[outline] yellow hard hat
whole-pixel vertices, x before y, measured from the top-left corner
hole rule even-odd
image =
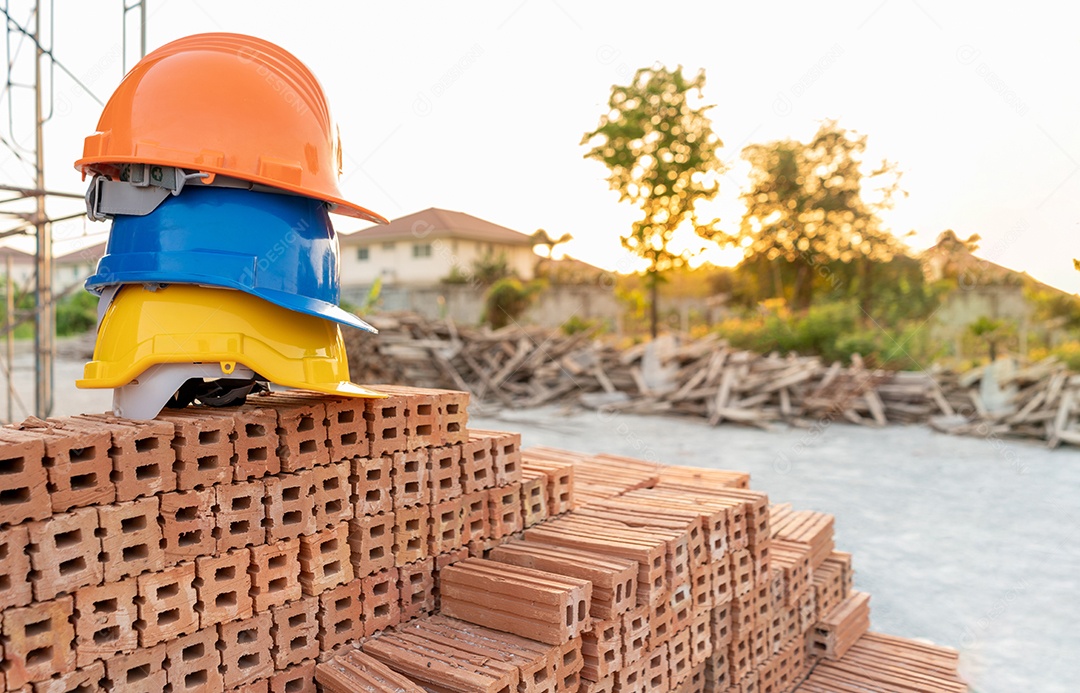
[[[156,367],[167,372],[171,364],[198,364],[204,377],[230,378],[249,371],[272,383],[287,387],[352,397],[378,398],[386,396],[350,382],[347,358],[339,326],[330,321],[286,309],[242,291],[177,284],[150,289],[140,285],[124,285],[104,313],[99,326],[93,360],[85,365],[84,378],[75,382],[78,388],[123,388],[144,379],[151,380]]]

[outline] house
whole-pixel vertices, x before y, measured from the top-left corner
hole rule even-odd
[[[60,294],[76,285],[80,286],[95,270],[98,261],[105,252],[106,243],[101,243],[53,258],[52,287],[54,294]],[[7,257],[10,256],[12,261],[12,281],[20,291],[34,291],[36,263],[35,255],[9,247],[0,247],[0,275],[4,274]]]
[[[384,287],[430,287],[453,275],[466,282],[478,260],[505,258],[508,268],[520,278],[526,280],[533,278],[536,263],[539,258],[533,251],[534,241],[530,236],[464,213],[434,208],[430,208],[394,220],[388,225],[375,226],[339,236],[341,248],[341,282],[344,290],[370,287],[380,278]]]

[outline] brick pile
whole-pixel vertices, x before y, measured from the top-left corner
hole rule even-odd
[[[955,652],[869,633],[869,598],[854,591],[851,555],[835,550],[831,516],[769,504],[765,494],[750,489],[746,473],[663,466],[629,458],[538,448],[522,451],[518,434],[468,429],[466,393],[378,385],[392,396],[384,400],[346,400],[296,393],[260,396],[238,410],[185,409],[142,423],[96,414],[0,427],[0,691],[27,693],[155,692],[268,693],[415,691],[503,692],[730,691],[765,693],[800,690],[966,691],[956,672]]]

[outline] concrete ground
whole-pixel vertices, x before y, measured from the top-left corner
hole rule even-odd
[[[921,638],[960,649],[962,671],[977,693],[1075,691],[1080,677],[1080,599],[1077,595],[1080,572],[1080,453],[1073,449],[1050,450],[1026,443],[951,437],[920,427],[866,428],[837,424],[813,430],[762,431],[734,426],[710,427],[695,420],[544,410],[472,418],[477,427],[522,431],[524,445],[546,445],[588,452],[610,452],[677,464],[745,470],[752,474],[752,487],[768,492],[771,500],[834,514],[837,547],[854,553],[855,588],[871,593],[872,629],[913,638]]]
[[[1076,596],[1080,579],[1080,453],[1074,449],[1049,450],[1029,443],[944,436],[923,427],[892,427],[880,430],[837,424],[810,430],[763,431],[730,425],[714,428],[694,420],[563,411],[550,408],[473,417],[474,426],[521,431],[525,445],[547,445],[588,452],[610,452],[670,463],[750,471],[754,488],[767,491],[774,502],[792,502],[796,508],[821,510],[835,515],[837,547],[854,553],[856,588],[871,593],[873,629],[948,645],[961,651],[962,670],[977,693],[1074,691],[1080,676],[1080,597]],[[111,392],[75,390],[73,383],[83,370],[80,362],[64,358],[56,363],[55,415],[109,410]],[[27,406],[34,405],[31,355],[23,352],[16,357],[16,385]],[[15,420],[25,418],[17,405]]]

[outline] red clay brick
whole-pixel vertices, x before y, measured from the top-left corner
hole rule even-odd
[[[667,642],[673,633],[673,611],[668,599],[663,599],[654,604],[650,609],[648,614],[649,634],[649,647],[654,649]]]
[[[146,647],[199,630],[199,616],[196,610],[197,596],[194,584],[196,575],[194,562],[186,562],[157,573],[147,573],[138,577],[140,633],[140,645]]]
[[[371,444],[370,456],[375,457],[390,453],[407,449],[406,428],[406,413],[407,405],[406,398],[401,395],[392,395],[384,399],[366,399],[364,417],[367,429],[367,436]]]
[[[99,659],[104,660],[115,654],[134,651],[139,646],[139,633],[137,629],[138,613],[138,586],[135,578],[128,578],[100,586],[89,586],[76,591],[74,597],[74,626],[76,641],[77,662],[79,666],[85,666]]]
[[[73,597],[65,596],[57,599],[35,603],[28,606],[8,609],[3,612],[4,660],[7,688],[11,692],[31,682],[43,681],[55,674],[65,674],[76,669],[76,654],[73,646],[74,632],[70,622],[73,612]]]
[[[442,399],[438,391],[427,389],[393,385],[378,384],[371,387],[376,390],[388,394],[389,398],[383,402],[401,403],[404,411],[405,427],[405,440],[403,449],[412,450],[441,445],[443,441],[443,422]]]
[[[162,693],[166,688],[168,683],[165,663],[167,652],[165,643],[161,643],[154,647],[144,647],[129,654],[119,655],[105,660],[106,675],[109,683],[105,690],[128,693]]]
[[[380,456],[369,459],[358,458],[352,461],[352,481],[356,516],[373,515],[393,511],[392,484],[392,458],[388,456]]]
[[[166,565],[162,545],[162,531],[158,521],[160,508],[158,496],[97,507],[97,513],[105,582],[112,582],[127,576],[137,576],[143,572],[162,570]]]
[[[272,643],[271,653],[274,661],[275,669],[280,670],[304,660],[319,657],[319,624],[317,620],[319,609],[319,597],[309,596],[288,603],[271,607],[272,625],[271,631]]]
[[[488,513],[491,537],[497,539],[512,535],[524,529],[521,502],[521,486],[519,482],[511,485],[488,489]]]
[[[29,544],[29,535],[26,525],[0,529],[0,610],[12,607],[24,606],[32,601],[32,591],[30,579],[31,564],[29,556],[26,551]]]
[[[396,516],[393,512],[372,516],[360,516],[349,522],[349,544],[354,577],[364,577],[380,570],[394,566],[394,531]]]
[[[468,418],[468,407],[470,396],[469,392],[449,390],[436,390],[441,403],[442,420],[441,425],[445,442],[452,444],[463,443],[468,440],[467,422]]]
[[[461,445],[461,480],[463,491],[467,494],[486,489],[495,485],[491,443],[488,438],[471,438]]]
[[[395,510],[401,508],[430,503],[430,491],[427,477],[428,471],[428,450],[419,449],[409,451],[392,453],[392,493]]]
[[[597,681],[613,674],[622,667],[622,647],[623,631],[621,617],[613,620],[594,620],[591,629],[582,635],[581,651],[583,660],[582,677],[590,680]]]
[[[259,407],[273,410],[277,416],[278,454],[281,472],[291,472],[329,463],[331,459],[327,444],[326,408],[321,399],[296,397],[288,394],[271,393],[254,399],[253,404]]]
[[[281,463],[277,453],[279,442],[277,431],[277,417],[275,412],[269,409],[251,408],[246,406],[233,411],[235,426],[233,437],[235,460],[234,477],[236,481],[260,478],[281,472]]]
[[[312,535],[300,537],[299,559],[300,567],[299,578],[304,594],[317,595],[329,589],[353,579],[353,573],[349,540],[349,524],[343,523],[334,528],[323,530]]]
[[[461,446],[456,445],[431,448],[428,452],[428,476],[430,500],[434,504],[454,498],[460,497],[463,492],[461,485]]]
[[[694,609],[691,589],[689,583],[683,583],[674,587],[671,594],[670,603],[672,610],[672,625],[673,631],[678,631],[683,629],[689,625]]]
[[[46,681],[34,683],[32,687],[33,693],[97,693],[103,691],[107,691],[105,677],[105,668],[103,662],[97,661],[68,673],[59,675]],[[24,688],[24,693],[28,690]]]
[[[367,436],[367,427],[364,417],[365,406],[362,400],[355,398],[329,398],[321,396],[326,408],[329,456],[332,462],[348,461],[356,457],[368,457],[370,453],[370,442]]]
[[[157,417],[174,425],[175,432],[171,445],[175,454],[173,469],[177,476],[177,490],[183,490],[202,488],[232,481],[234,465],[234,447],[232,439],[236,424],[230,417],[208,417],[181,411],[165,410]]]
[[[543,473],[532,470],[522,473],[521,488],[521,495],[523,522],[525,528],[531,527],[548,518],[547,477]]]
[[[251,547],[251,564],[249,570],[251,578],[251,595],[253,599],[253,606],[256,613],[264,611],[272,606],[281,604],[301,598],[302,588],[299,580],[300,566],[298,558],[299,548],[299,539],[288,539],[269,545]]]
[[[731,567],[730,556],[726,556],[721,559],[708,564],[711,573],[710,580],[710,589],[712,593],[712,600],[714,604],[720,604],[729,601],[733,598],[734,594],[732,583]]]
[[[362,616],[364,637],[368,637],[377,632],[398,624],[402,621],[399,603],[398,576],[398,569],[388,569],[362,579]]]
[[[214,489],[178,491],[162,494],[160,498],[160,511],[165,563],[169,565],[203,555],[214,554],[216,547],[216,540],[214,536],[215,518],[213,511],[217,494]]]
[[[266,531],[263,525],[265,514],[264,500],[265,496],[265,486],[261,479],[250,481],[237,482],[216,487],[215,491],[215,528],[214,533],[218,553],[232,549],[264,544],[266,540]]]
[[[559,646],[556,663],[556,676],[558,689],[569,691],[577,691],[580,684],[580,673],[583,667],[583,659],[581,651],[582,643],[582,637],[578,636]]]
[[[217,648],[218,632],[216,627],[204,628],[198,631],[166,643],[167,679],[170,686],[170,693],[221,693],[224,687],[222,674],[219,670],[221,655]]]
[[[429,552],[432,556],[456,550],[463,545],[463,500],[460,496],[431,506],[430,513],[430,523]]]
[[[171,444],[174,433],[173,425],[165,421],[134,421],[107,415],[81,415],[65,420],[72,427],[88,428],[94,432],[107,431],[111,436],[111,446],[109,450],[113,470],[112,479],[116,486],[116,501],[123,501],[175,490],[176,486],[176,477],[173,471],[174,455]]]
[[[101,540],[97,538],[98,516],[95,508],[80,508],[69,512],[55,515],[47,520],[28,523],[30,560],[33,570],[31,574],[35,599],[39,601],[50,599],[61,593],[71,593],[81,587],[100,583],[103,578],[103,567],[100,559]]]
[[[435,607],[434,559],[430,557],[426,559],[402,566],[398,570],[398,589],[400,597],[400,620],[405,621],[427,613],[433,612]]]
[[[45,452],[44,437],[32,433],[3,428],[0,432],[0,524],[15,524],[28,520],[41,520],[50,516],[52,509],[47,486],[47,476],[43,461]]]
[[[750,592],[754,584],[753,575],[753,564],[752,557],[748,551],[744,549],[731,552],[731,580],[734,597],[738,598]]]
[[[271,542],[311,534],[316,530],[315,506],[314,471],[306,469],[295,473],[282,473],[264,480],[266,492],[265,502],[266,512],[267,540]]]
[[[439,577],[440,571],[458,562],[469,558],[469,553],[467,548],[463,547],[449,552],[440,554],[433,557],[434,563],[434,571],[433,569],[434,583],[435,611],[438,612],[440,607]]]
[[[314,501],[316,526],[321,529],[331,528],[349,520],[354,516],[350,478],[351,472],[351,463],[347,460],[317,467],[312,472],[313,484],[315,492]]]
[[[668,691],[673,690],[672,683],[670,679],[668,648],[663,645],[653,645],[645,656],[646,667],[644,673],[645,682],[648,690],[655,691]]]
[[[730,642],[733,636],[732,625],[732,602],[728,601],[715,605],[711,611],[710,622],[711,638],[714,648],[718,648]]]
[[[324,653],[352,640],[360,639],[364,634],[362,622],[362,579],[355,579],[350,582],[323,593],[319,597],[319,607],[317,617],[319,625],[318,637],[320,648]]]
[[[276,672],[269,680],[270,693],[317,693],[315,674],[316,660],[310,659],[290,666],[285,670]]]
[[[105,430],[94,431],[69,426],[66,419],[51,419],[47,421],[32,418],[20,424],[20,428],[40,433],[44,440],[45,448],[43,464],[47,471],[49,495],[54,513],[64,512],[72,508],[114,502],[116,494],[115,487],[111,480],[112,460],[108,457],[112,439]]]
[[[690,633],[691,661],[692,667],[704,664],[713,650],[711,621],[712,609],[704,608],[695,611],[688,629]]]
[[[196,575],[195,586],[198,599],[199,624],[202,629],[230,620],[248,618],[253,614],[253,602],[249,593],[251,589],[251,577],[248,570],[252,557],[248,548],[232,550],[221,555],[200,557],[195,560]]]
[[[395,565],[399,566],[426,558],[428,550],[430,510],[429,506],[417,506],[409,508],[402,508],[395,511],[394,546]]]
[[[463,544],[487,539],[491,533],[491,529],[488,512],[487,491],[478,491],[463,495]]]
[[[692,650],[691,645],[691,635],[689,629],[682,629],[673,635],[671,639],[667,644],[668,648],[668,664],[670,685],[674,688],[682,685],[689,677],[692,668],[691,659]]]
[[[499,486],[521,482],[522,476],[521,434],[511,432],[469,429],[470,438],[486,438],[491,445],[494,479],[494,483]]]
[[[221,648],[223,680],[226,687],[240,686],[272,675],[274,669],[270,651],[272,643],[270,632],[272,621],[270,613],[264,612],[247,619],[218,624],[218,631]]]

